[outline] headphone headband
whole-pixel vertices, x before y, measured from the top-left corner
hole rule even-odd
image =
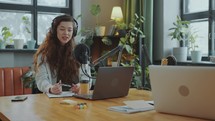
[[[68,15],[61,15],[56,17],[55,17],[52,22],[51,27],[51,29],[52,35],[56,30],[55,26],[56,28],[55,24],[56,22],[60,22],[58,24],[62,21],[69,21],[69,19],[72,19],[74,24],[73,29],[73,36],[74,38],[77,34],[78,28],[78,23],[72,16]]]

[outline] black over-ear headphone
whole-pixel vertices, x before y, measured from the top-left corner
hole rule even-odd
[[[61,16],[57,16],[57,17],[53,19],[51,26],[51,33],[54,34],[54,32],[55,32],[57,28],[54,27],[56,27],[55,24],[57,21],[58,23],[58,24],[62,21],[70,21],[68,20],[73,19],[74,23],[73,30],[73,36],[74,38],[77,34],[78,28],[78,23],[72,16],[68,15],[59,15]]]

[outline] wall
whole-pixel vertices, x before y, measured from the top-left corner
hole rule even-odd
[[[36,51],[37,50],[15,50],[17,51],[11,50],[1,50],[0,53],[0,65],[1,69],[3,67],[19,67],[28,66],[32,66],[33,60],[33,56]]]
[[[109,30],[111,25],[115,24],[110,18],[113,6],[122,6],[123,2],[122,0],[110,0],[106,1],[102,0],[90,0],[84,1],[78,0],[74,0],[73,5],[73,10],[74,14],[73,15],[75,19],[78,15],[82,15],[82,17],[81,18],[77,20],[79,24],[79,26],[78,31],[79,31],[84,28],[89,28],[91,29],[95,27],[96,25],[96,17],[91,14],[90,12],[90,8],[92,4],[99,4],[101,7],[101,13],[99,17],[99,21],[100,25],[104,25],[106,28],[105,32],[106,36]],[[81,40],[81,36],[79,34],[75,39],[77,43]]]
[[[113,24],[115,23],[110,19],[110,18],[113,6],[122,6],[123,2],[123,0],[85,0],[87,1],[82,1],[81,8],[82,19],[81,21],[82,27],[89,28],[94,28],[96,24],[96,17],[91,14],[90,12],[90,8],[92,4],[100,4],[101,8],[101,14],[99,16],[99,21],[100,25],[102,25],[106,26],[106,31],[105,33],[107,34],[109,30],[109,27]]]
[[[155,0],[154,3],[154,8],[155,6],[154,13],[154,52],[154,57],[153,55],[154,60],[160,60],[165,57],[172,54],[172,48],[178,46],[177,43],[178,45],[177,41],[173,41],[168,35],[170,33],[169,28],[173,27],[173,22],[177,21],[176,20],[176,16],[179,15],[180,15],[180,0]]]

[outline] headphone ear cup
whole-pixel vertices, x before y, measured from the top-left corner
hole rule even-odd
[[[75,25],[75,26],[73,30],[73,36],[75,37],[77,35],[78,27],[78,22],[74,19],[73,18]]]
[[[75,37],[77,35],[77,31],[76,26],[73,30],[73,36]]]
[[[52,35],[54,31],[53,32],[54,23],[54,19],[51,24],[51,26],[50,31]]]

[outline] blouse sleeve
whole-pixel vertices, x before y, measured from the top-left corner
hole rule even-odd
[[[46,62],[42,63],[38,68],[38,70],[35,74],[35,78],[37,86],[39,90],[45,93],[46,92],[48,92],[50,87],[52,87],[52,82],[50,76],[49,68],[47,68],[48,66]],[[41,61],[41,55],[38,59],[37,63],[39,64]]]

